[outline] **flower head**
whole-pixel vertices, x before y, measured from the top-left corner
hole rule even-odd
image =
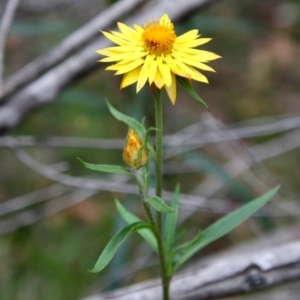
[[[148,162],[148,156],[146,152],[145,148],[141,141],[133,129],[129,129],[129,131],[125,147],[123,150],[123,159],[126,164],[133,168],[138,168],[144,165]]]
[[[137,82],[136,88],[138,93],[147,82],[160,89],[164,86],[172,103],[175,104],[177,92],[176,83],[176,75],[192,80],[208,83],[207,78],[201,73],[197,69],[214,72],[214,70],[205,63],[220,57],[219,55],[203,50],[195,49],[195,47],[209,42],[211,38],[199,38],[198,30],[191,30],[180,36],[176,36],[173,24],[166,13],[158,20],[150,20],[142,27],[135,24],[133,29],[124,24],[118,22],[118,26],[121,32],[102,32],[105,36],[118,45],[96,51],[98,53],[107,57],[99,61],[104,62],[116,62],[106,69],[116,71],[116,75],[124,74],[120,87],[123,88]]]

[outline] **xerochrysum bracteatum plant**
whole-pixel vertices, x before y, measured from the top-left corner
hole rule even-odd
[[[107,56],[99,61],[113,64],[106,69],[114,71],[116,75],[123,75],[121,82],[121,88],[136,83],[137,94],[144,86],[149,86],[155,101],[155,128],[146,129],[143,124],[133,118],[118,111],[107,101],[108,108],[114,117],[128,126],[128,134],[123,152],[123,158],[127,167],[114,165],[96,165],[84,162],[80,160],[85,167],[97,171],[131,175],[135,178],[141,199],[138,204],[144,207],[146,219],[142,220],[129,211],[116,199],[116,206],[121,216],[128,224],[117,233],[109,242],[102,252],[91,272],[98,272],[104,269],[125,239],[134,232],[138,232],[158,255],[162,281],[162,294],[164,300],[169,299],[169,288],[172,276],[177,269],[201,249],[229,232],[248,218],[268,202],[275,194],[280,187],[276,187],[265,194],[255,199],[233,212],[225,216],[204,230],[199,230],[199,234],[191,240],[181,245],[177,244],[176,228],[180,194],[178,185],[174,192],[172,201],[168,204],[162,197],[163,129],[162,101],[159,91],[164,87],[171,102],[175,104],[177,96],[177,81],[196,100],[206,107],[205,103],[193,89],[192,81],[208,82],[207,77],[198,71],[215,71],[206,64],[212,60],[220,58],[220,56],[208,51],[196,48],[210,41],[210,38],[201,38],[196,28],[177,37],[173,24],[166,13],[160,19],[148,21],[143,27],[136,25],[132,28],[118,22],[119,31],[103,32],[104,36],[117,45],[95,51],[103,56]],[[155,195],[149,195],[150,162],[152,159],[155,164]],[[155,132],[156,138],[155,148],[154,148],[148,135]]]

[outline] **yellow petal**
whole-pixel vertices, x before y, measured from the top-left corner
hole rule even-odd
[[[174,103],[175,105],[177,93],[177,89],[176,78],[174,73],[171,73],[172,79],[172,83],[170,87],[165,86],[165,88],[169,98],[174,106]]]
[[[143,86],[144,86],[147,81],[149,77],[150,72],[150,68],[151,64],[154,60],[155,59],[155,55],[147,55],[145,59],[145,61],[142,67],[139,78],[137,84],[137,92],[139,92]]]
[[[163,64],[164,70],[164,72],[162,73],[166,86],[170,87],[172,83],[172,79],[170,67],[166,64]]]
[[[142,69],[141,73],[143,73],[147,70],[148,70],[150,66],[154,60],[156,56],[152,54],[148,54],[145,59]]]
[[[138,35],[136,31],[130,27],[120,22],[117,23],[118,27],[123,34],[130,37],[137,37],[137,35]]]
[[[111,66],[105,69],[109,70],[113,70],[117,71],[116,74],[117,75],[127,73],[143,64],[144,60],[145,59],[137,59],[139,60],[132,61],[128,63],[124,64],[116,64]]]
[[[185,53],[192,54],[195,60],[197,60],[203,62],[213,60],[220,58],[222,57],[212,52],[207,51],[203,50],[194,49],[190,48],[177,48],[176,51],[178,51],[182,54]]]
[[[171,68],[164,64],[161,56],[158,56],[157,58],[157,62],[158,68],[160,72],[161,73],[165,84],[169,87],[171,85],[172,81],[170,69]]]
[[[133,52],[141,50],[139,49],[143,50],[143,47],[139,46],[135,46],[129,45],[131,46],[118,46],[110,47],[102,49],[97,50],[96,52],[100,54],[107,55],[111,55],[118,54],[126,52]]]
[[[134,83],[138,80],[140,74],[141,68],[142,67],[138,67],[129,72],[124,75],[122,80],[121,83],[120,87],[121,89],[126,87]]]
[[[143,59],[147,54],[147,52],[141,51],[136,51],[138,52],[130,53],[132,54],[128,53],[127,52],[127,57],[126,57],[121,61],[117,64],[121,65],[126,64],[139,59],[141,58]]]
[[[169,18],[170,17],[166,14],[164,14],[160,19],[159,24],[162,25],[169,27],[170,27],[171,21]]]
[[[180,55],[182,54],[180,53],[173,53],[173,57],[181,61],[186,64],[208,71],[214,72],[216,71],[212,68],[202,63],[195,60],[190,59]]]
[[[208,83],[208,80],[206,76],[205,76],[197,70],[190,66],[188,67],[191,69],[192,73],[192,79],[198,81],[206,83]]]
[[[107,56],[111,55],[112,52],[106,48],[102,49],[100,49],[95,51],[96,53]]]
[[[181,61],[179,60],[174,59],[175,64],[183,71],[184,71],[184,72],[186,76],[183,77],[190,78],[192,77],[191,73],[192,73],[191,69]]]
[[[110,40],[119,45],[124,46],[128,45],[128,42],[126,41],[122,38],[116,36],[110,33],[102,31],[105,36]]]
[[[155,85],[160,89],[164,86],[164,81],[162,76],[159,70],[160,69],[157,69],[156,76],[154,80]]]
[[[188,73],[177,66],[174,60],[171,55],[166,55],[165,58],[166,63],[167,63],[170,68],[172,72],[180,76],[189,78],[190,77]]]
[[[140,73],[137,84],[136,89],[137,94],[142,88],[143,88],[147,81],[149,77],[149,73],[146,71],[142,72],[144,73],[140,72]]]
[[[102,59],[99,61],[104,62],[108,62],[119,61],[123,60],[128,57],[128,53],[123,53],[121,54],[113,55]]]
[[[212,72],[216,72],[214,69],[207,65],[203,63],[199,62],[195,64],[192,64],[192,66],[196,67],[203,70]]]
[[[142,34],[144,30],[140,25],[134,24],[134,27],[139,34]]]
[[[179,44],[180,46],[185,47],[196,47],[200,45],[202,45],[210,41],[212,39],[206,38],[202,38],[198,39],[192,40],[181,42]],[[177,38],[175,42],[177,45]]]
[[[198,30],[194,29],[196,30],[193,30],[189,31],[184,34],[181,35],[176,38],[176,43],[180,43],[196,39],[198,36],[199,38],[198,31]]]
[[[130,41],[130,36],[127,36],[127,35],[117,31],[111,31],[111,35],[112,34],[116,37],[118,37],[122,39],[127,42]]]
[[[171,56],[178,58],[178,57],[182,58],[186,58],[186,59],[194,61],[198,61],[197,58],[197,56],[192,54],[187,53],[179,50],[173,50]]]
[[[157,68],[157,63],[155,59],[151,64],[149,68],[149,84],[151,85],[153,82],[156,76]]]
[[[195,54],[196,59],[198,59],[200,61],[205,62],[221,58],[221,56],[211,52],[202,50],[198,50],[199,52],[196,56]]]

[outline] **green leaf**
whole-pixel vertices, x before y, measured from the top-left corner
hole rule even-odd
[[[190,82],[185,78],[180,76],[176,76],[176,77],[179,82],[188,93],[196,100],[208,109],[208,107],[206,103],[204,101],[197,93],[194,89]]]
[[[172,252],[173,256],[177,253],[184,249],[191,247],[193,245],[194,245],[199,242],[202,236],[203,232],[200,230],[195,238],[192,240],[180,245],[173,250]]]
[[[99,165],[87,163],[78,158],[78,159],[86,168],[97,171],[110,173],[123,174],[128,174],[132,175],[132,173],[125,168],[121,166],[115,165],[97,164]]]
[[[104,269],[113,257],[116,252],[120,246],[128,236],[132,233],[140,230],[146,228],[151,228],[151,226],[150,225],[143,222],[136,222],[131,224],[130,224],[125,227],[118,232],[110,241],[105,248],[98,259],[94,267],[94,268],[89,271],[94,273],[99,272]]]
[[[116,119],[125,123],[131,128],[135,131],[141,140],[142,141],[144,141],[146,133],[144,126],[135,119],[122,113],[117,110],[107,101],[106,102],[108,107],[111,113]]]
[[[147,199],[146,203],[148,203],[156,210],[160,212],[167,213],[173,213],[174,211],[174,209],[167,205],[163,199],[157,196],[155,196],[148,199]]]
[[[141,141],[147,145],[147,148],[153,157],[155,157],[155,151],[152,145],[151,141],[148,137],[149,130],[146,132],[144,125],[139,122],[135,119],[122,113],[117,110],[107,101],[106,102],[108,107],[111,113],[116,119],[125,123],[136,132]]]
[[[187,243],[186,247],[181,252],[176,259],[174,270],[176,269],[186,261],[197,252],[209,244],[228,233],[247,219],[262,207],[269,201],[271,200],[278,190],[280,186],[277,186],[263,195],[253,200],[249,203],[229,214],[225,216],[203,231],[201,238],[198,236],[193,240]]]
[[[188,230],[188,228],[180,228],[179,232],[177,233],[175,238],[174,239],[174,245],[179,243],[179,242],[184,236]]]
[[[172,199],[171,206],[171,207],[174,211],[174,213],[166,215],[165,230],[165,244],[166,256],[168,257],[174,245],[175,241],[175,235],[177,220],[178,214],[178,210],[179,204],[178,206],[179,201],[180,185],[177,185]]]
[[[115,198],[116,205],[119,212],[123,219],[129,224],[135,223],[136,222],[141,222],[141,220],[136,216],[130,212],[116,199]],[[157,244],[156,239],[152,231],[148,229],[143,229],[139,231],[138,232],[148,243],[157,253]]]

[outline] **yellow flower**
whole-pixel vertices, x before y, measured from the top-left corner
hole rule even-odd
[[[144,165],[148,162],[148,156],[143,145],[141,141],[133,129],[130,129],[128,135],[125,148],[123,150],[123,159],[126,164],[133,168],[138,168]]]
[[[204,63],[221,57],[209,51],[195,49],[195,47],[209,42],[211,38],[199,38],[198,30],[191,30],[177,37],[173,24],[166,13],[158,20],[150,21],[145,24],[144,28],[135,24],[133,29],[122,23],[117,23],[121,32],[112,31],[102,33],[109,39],[119,46],[116,46],[98,50],[96,52],[107,57],[99,61],[104,62],[117,62],[105,69],[116,71],[115,75],[124,74],[120,89],[137,82],[136,88],[138,93],[147,82],[159,88],[165,87],[170,100],[174,104],[176,100],[176,75],[192,80],[208,83],[207,78],[195,68],[207,71],[215,71]]]

